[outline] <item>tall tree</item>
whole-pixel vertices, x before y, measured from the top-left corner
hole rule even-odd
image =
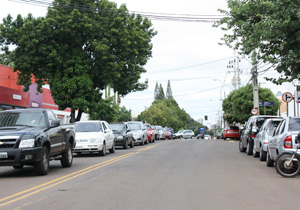
[[[166,99],[172,99],[173,97],[170,83],[170,80],[168,80],[168,83],[166,93]]]
[[[229,11],[223,10],[218,10],[226,16],[215,24],[215,26],[219,26],[228,33],[224,35],[223,39],[228,46],[233,47],[242,54],[251,55],[255,65],[260,61],[272,64],[275,69],[281,74],[280,78],[269,79],[278,84],[286,81],[290,81],[297,77],[300,72],[300,47],[299,43],[300,31],[300,19],[299,10],[300,0],[262,0],[258,1],[250,0],[227,0]]]
[[[243,123],[248,120],[248,119],[251,115],[251,110],[253,107],[253,86],[250,84],[247,85],[231,92],[225,100],[224,98],[222,105],[224,113],[223,117],[228,123],[239,122]],[[280,104],[279,100],[275,97],[271,90],[267,88],[260,88],[259,86],[259,101],[274,102],[274,106],[267,106],[266,109],[266,114],[269,115],[277,115],[278,107],[279,109]]]
[[[154,100],[157,100],[159,96],[159,86],[157,81],[156,83],[154,93]]]
[[[164,91],[162,85],[163,84],[160,84],[158,92],[158,96],[157,99],[165,99]]]
[[[55,102],[61,110],[70,107],[72,111],[71,122],[79,120],[82,112],[100,104],[102,91],[108,84],[122,96],[132,92],[142,90],[147,87],[147,81],[139,83],[140,75],[146,71],[143,67],[151,55],[152,46],[151,39],[157,33],[151,28],[152,24],[147,18],[143,18],[139,15],[129,14],[126,6],[122,5],[118,8],[116,3],[105,0],[54,0],[45,17],[34,18],[31,14],[24,18],[20,14],[15,21],[9,14],[0,26],[0,44],[3,50],[9,55],[9,45],[15,45],[13,60],[15,66],[14,70],[20,70],[18,83],[25,86],[25,92],[29,89],[32,75],[35,76],[39,91],[41,91],[42,84],[46,82],[50,85],[52,95]],[[79,114],[75,119],[75,112],[78,108]]]

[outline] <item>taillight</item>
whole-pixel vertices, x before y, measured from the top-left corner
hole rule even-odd
[[[292,136],[287,136],[284,141],[284,148],[288,148],[289,149],[293,148],[292,141]]]
[[[251,138],[255,138],[255,134],[254,136],[252,133]]]

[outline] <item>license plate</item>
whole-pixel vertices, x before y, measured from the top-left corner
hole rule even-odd
[[[0,158],[8,158],[7,152],[0,152]]]

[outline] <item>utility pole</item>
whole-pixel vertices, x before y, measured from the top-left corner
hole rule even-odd
[[[229,61],[229,65],[227,65],[227,68],[233,68],[234,78],[233,76],[232,82],[232,86],[233,84],[235,91],[238,88],[240,88],[240,73],[239,64],[240,60],[238,56],[236,57],[234,57],[234,59]],[[233,71],[228,71],[231,72]]]
[[[258,80],[257,76],[258,78],[257,66],[254,66],[251,71],[252,75],[253,91],[253,101],[254,109],[255,107],[258,111],[258,114],[256,115],[259,115],[259,101],[258,84]]]

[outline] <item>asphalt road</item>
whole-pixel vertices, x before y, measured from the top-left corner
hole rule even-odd
[[[31,166],[17,171],[11,167],[0,167],[0,209],[49,210],[55,209],[76,210],[88,209],[121,210],[150,210],[157,209],[161,210],[216,209],[236,210],[255,209],[300,209],[300,176],[290,179],[284,178],[277,174],[274,168],[268,168],[265,163],[256,158],[239,152],[237,141],[212,140],[203,140],[194,139],[190,140],[157,141],[156,143],[143,146],[137,146],[132,149],[117,149],[115,154],[107,154],[104,158],[95,154],[75,157],[72,168],[61,168],[59,160],[50,162],[50,173],[46,176],[35,176]]]

